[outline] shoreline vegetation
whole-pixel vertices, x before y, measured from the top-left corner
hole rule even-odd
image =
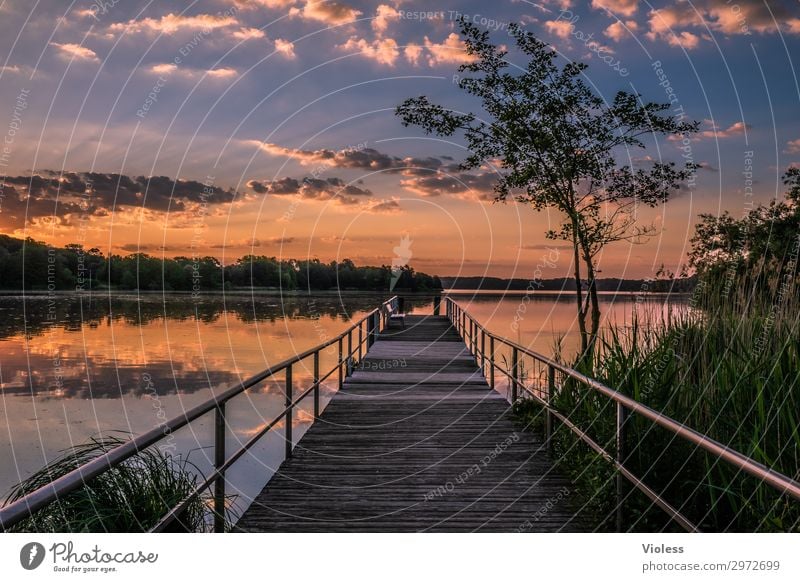
[[[288,291],[363,291],[378,292],[393,289],[413,292],[442,290],[440,278],[416,271],[408,265],[357,266],[349,259],[324,263],[317,259],[279,259],[273,256],[246,255],[227,265],[223,265],[214,256],[161,258],[142,253],[134,253],[124,256],[115,254],[105,255],[97,248],[84,249],[81,244],[69,244],[64,247],[56,247],[29,238],[21,239],[0,234],[0,289],[14,291],[82,291],[95,290],[169,292],[180,291],[198,295],[204,292],[268,289]]]
[[[471,291],[526,291],[537,295],[575,293],[575,280],[569,277],[531,280],[480,276],[458,277],[430,275],[416,271],[409,266],[357,266],[348,259],[326,263],[316,260],[278,259],[274,257],[247,255],[223,267],[215,257],[190,258],[186,257],[160,258],[142,253],[105,256],[96,248],[86,250],[78,244],[56,247],[31,239],[21,239],[0,234],[0,296],[27,295],[74,295],[91,292],[117,295],[191,295],[195,297],[223,294],[240,295],[304,296],[370,295],[381,292],[428,293]],[[675,277],[658,273],[654,279],[627,279],[613,278],[597,279],[596,286],[599,293],[691,293],[697,282],[696,277]],[[23,269],[26,274],[23,287]]]

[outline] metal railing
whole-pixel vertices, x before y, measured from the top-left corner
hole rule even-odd
[[[616,469],[616,529],[623,531],[623,503],[625,495],[624,482],[628,481],[665,512],[674,521],[687,531],[700,531],[698,527],[625,466],[625,428],[630,414],[636,414],[667,430],[677,437],[695,445],[706,452],[769,485],[781,493],[800,501],[800,483],[685,425],[599,382],[517,343],[488,331],[449,296],[446,300],[446,315],[466,344],[494,390],[496,370],[508,378],[511,388],[510,401],[517,402],[520,388],[543,407],[545,414],[544,425],[545,439],[549,449],[552,442],[554,422],[558,421]],[[564,378],[569,378],[606,397],[615,403],[616,412],[615,435],[615,451],[611,453],[605,449],[585,431],[577,426],[561,411],[554,406],[553,399],[560,387],[556,382],[556,372]],[[542,367],[541,386],[529,387],[521,376],[520,354],[529,356]],[[506,369],[496,361],[498,343],[511,349],[511,360]]]
[[[179,519],[182,512],[206,490],[214,486],[213,505],[214,531],[221,532],[225,527],[225,472],[279,422],[284,419],[285,457],[291,458],[293,445],[292,434],[293,411],[308,395],[313,393],[314,421],[320,416],[320,385],[338,371],[338,388],[342,387],[344,377],[349,376],[357,356],[359,362],[374,341],[377,334],[387,326],[389,313],[397,309],[398,297],[394,296],[371,311],[334,338],[279,363],[249,378],[237,385],[151,430],[115,448],[6,506],[0,508],[0,531],[5,531],[62,497],[82,487],[90,480],[120,464],[206,414],[213,412],[215,416],[214,445],[214,471],[182,501],[168,511],[150,531],[160,532]],[[226,402],[282,371],[285,371],[285,409],[266,424],[232,455],[226,457],[225,442],[228,430],[225,413]],[[313,377],[311,386],[294,398],[292,366],[313,356]],[[320,376],[320,351],[335,345],[339,348],[336,366]]]

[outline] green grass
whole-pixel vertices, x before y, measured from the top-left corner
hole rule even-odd
[[[796,285],[778,301],[753,301],[753,294],[740,289],[735,296],[722,297],[717,290],[701,292],[697,298],[700,309],[687,309],[656,323],[635,321],[630,326],[611,326],[601,336],[592,367],[582,372],[792,478],[800,478],[800,308]],[[635,415],[627,422],[626,466],[705,531],[800,531],[800,504],[745,474]],[[563,426],[555,432],[554,449],[558,465],[575,483],[588,514],[597,516],[597,528],[610,531],[614,526],[615,495],[614,470]],[[556,406],[611,453],[615,453],[615,406],[608,399],[573,381],[565,382],[555,400]],[[626,528],[635,531],[675,529],[662,511],[638,492],[630,492],[625,503]],[[527,424],[542,413],[533,402],[517,404],[517,415]]]
[[[173,507],[189,495],[198,484],[198,471],[184,458],[177,458],[153,449],[147,449],[92,479],[82,487],[62,497],[13,527],[12,531],[39,532],[143,532],[149,530]],[[89,442],[67,449],[60,457],[15,486],[7,497],[5,503],[13,502],[125,442],[115,437],[92,438]],[[208,529],[208,500],[202,497],[191,502],[167,531],[203,531]]]

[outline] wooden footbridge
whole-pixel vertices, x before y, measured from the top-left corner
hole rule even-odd
[[[24,520],[105,472],[197,420],[214,415],[213,469],[182,502],[168,510],[148,531],[182,530],[181,515],[200,497],[209,496],[215,531],[521,531],[576,531],[595,520],[579,511],[569,483],[557,473],[548,449],[555,426],[567,430],[616,470],[616,526],[620,532],[631,528],[623,510],[625,496],[637,489],[686,531],[698,531],[698,527],[629,469],[625,458],[632,444],[625,435],[629,416],[634,414],[747,474],[753,475],[789,499],[800,500],[800,483],[576,371],[487,330],[450,297],[445,300],[445,316],[438,315],[438,300],[432,316],[405,316],[403,326],[396,322],[399,301],[394,297],[362,317],[336,337],[261,372],[196,407],[94,459],[0,509],[0,530],[24,527]],[[225,473],[266,434],[283,427],[286,459],[233,528],[229,525]],[[227,402],[269,379],[284,379],[285,408],[232,453],[225,448],[231,431],[226,413]],[[616,412],[615,443],[598,442],[553,402],[556,394],[565,388],[606,400]],[[533,399],[541,408],[543,431],[524,430],[513,423],[510,403],[521,397]],[[295,410],[307,398],[312,398],[314,422],[299,442],[293,438]],[[334,380],[340,388],[323,412],[320,405],[320,386]],[[310,385],[297,390],[293,371],[299,366],[314,370]],[[320,370],[321,352],[336,349],[336,364],[324,373]],[[495,389],[496,379],[509,390],[506,396]]]
[[[237,523],[240,531],[514,531],[533,527],[540,532],[575,529],[579,526],[568,503],[568,483],[554,471],[541,439],[529,431],[522,431],[513,424],[509,402],[489,386],[471,353],[446,316],[407,316],[404,327],[395,324],[382,332],[321,415],[296,446],[293,453]]]

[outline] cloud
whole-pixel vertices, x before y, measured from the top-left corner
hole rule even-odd
[[[423,49],[421,46],[413,43],[408,43],[404,49],[404,55],[409,63],[416,66],[418,64],[420,56],[422,55]]]
[[[200,14],[192,16],[187,16],[170,13],[160,18],[146,18],[139,20],[133,19],[123,23],[114,23],[110,26],[111,30],[129,33],[152,32],[170,35],[183,30],[199,30],[206,31],[233,26],[239,24],[235,17],[227,15]]]
[[[424,39],[424,45],[428,53],[428,62],[430,66],[434,66],[442,64],[460,64],[473,61],[476,57],[466,54],[465,45],[457,33],[450,33],[446,39],[440,43],[433,42],[426,36]]]
[[[373,148],[361,147],[354,147],[335,150],[325,148],[316,150],[307,150],[288,148],[271,143],[251,142],[255,144],[263,151],[271,156],[292,158],[303,166],[324,165],[331,167],[346,169],[355,169],[373,171],[385,171],[389,173],[399,173],[409,176],[441,170],[455,170],[455,164],[446,165],[442,162],[446,158],[427,157],[423,158],[413,157],[402,158],[388,155]]]
[[[391,38],[378,38],[371,42],[355,37],[351,37],[348,41],[338,47],[343,50],[350,51],[355,51],[361,55],[380,64],[393,66],[400,54],[397,42]]]
[[[718,126],[711,120],[705,119],[702,125],[703,129],[690,137],[692,141],[700,141],[706,139],[725,139],[744,134],[746,130],[751,129],[751,126],[741,121],[734,123],[724,130]],[[667,138],[670,141],[682,141],[683,135],[672,135]]]
[[[257,28],[242,27],[239,30],[232,33],[232,36],[236,39],[243,41],[253,39],[259,39],[265,37],[265,33],[261,30]]]
[[[800,138],[793,140],[787,142],[787,146],[783,153],[792,154],[800,154]]]
[[[606,28],[604,32],[606,36],[617,42],[619,42],[625,38],[638,30],[638,25],[636,21],[633,20],[629,20],[624,22],[618,21],[613,23]]]
[[[271,9],[284,9],[292,7],[297,3],[296,0],[234,0],[237,7],[248,9],[254,9],[259,7],[263,7]]]
[[[68,43],[60,44],[62,43],[51,42],[50,45],[58,48],[62,55],[72,59],[99,62],[99,59],[96,53],[90,49],[74,43]]]
[[[176,64],[172,63],[163,63],[161,64],[156,64],[151,66],[150,69],[151,72],[161,75],[165,75],[174,73],[178,68]]]
[[[698,47],[700,38],[693,33],[686,31],[682,31],[678,33],[667,35],[666,39],[669,45],[683,48],[687,50],[691,50]]]
[[[372,191],[346,182],[337,176],[323,179],[319,178],[308,177],[301,179],[287,177],[271,181],[251,180],[247,183],[247,187],[257,194],[279,196],[293,196],[309,201],[331,201],[340,206],[354,209],[360,212],[380,214],[398,213],[403,211],[399,201],[395,198],[376,200]]]
[[[566,20],[556,20],[546,21],[544,25],[547,31],[556,36],[562,39],[567,39],[571,36],[573,29],[573,24]]]
[[[621,15],[629,17],[637,13],[639,0],[592,0],[590,5],[594,8],[600,10],[606,10],[615,15]]]
[[[294,51],[294,44],[287,40],[276,38],[274,42],[274,46],[276,51],[288,59],[295,59],[296,55]]]
[[[697,48],[701,37],[688,31],[689,28],[698,28],[701,32],[708,28],[713,31],[732,36],[775,33],[783,31],[789,34],[800,34],[800,19],[797,15],[796,3],[789,0],[775,0],[768,4],[762,0],[738,0],[734,3],[727,0],[698,0],[694,2],[678,3],[671,6],[650,11],[648,20],[649,30],[647,36],[652,40],[660,39],[665,40],[671,45],[686,48]]]
[[[276,244],[281,245],[294,243],[296,241],[296,237],[286,236],[277,236],[279,237],[273,237],[269,238],[266,242],[270,244]],[[256,240],[259,244],[262,241]]]
[[[435,197],[449,195],[467,195],[482,200],[493,200],[495,196],[493,188],[498,178],[497,174],[492,172],[483,172],[478,174],[466,173],[451,175],[443,173],[438,173],[401,180],[401,186],[407,190],[425,197]]]
[[[233,202],[236,197],[236,192],[190,180],[175,180],[162,176],[149,177],[90,172],[65,172],[43,171],[40,175],[8,177],[3,181],[2,197],[3,203],[0,224],[21,227],[26,219],[30,221],[46,217],[52,217],[61,224],[70,223],[72,217],[83,215],[96,217],[109,215],[116,210],[127,208],[142,208],[155,212],[181,213],[196,208],[201,204],[210,205],[220,205]]]
[[[395,21],[399,19],[399,13],[393,6],[382,4],[377,7],[376,15],[371,24],[372,28],[378,34],[384,34],[388,28],[390,22]]]
[[[173,63],[160,63],[152,65],[147,69],[149,72],[163,76],[178,74],[187,78],[195,78],[199,76],[205,76],[213,80],[220,79],[229,79],[238,75],[238,70],[228,67],[223,67],[215,69],[204,70],[185,67],[179,67]]]
[[[219,68],[217,69],[213,69],[206,72],[209,77],[216,79],[226,79],[237,76],[238,72],[232,68]]]
[[[354,21],[362,14],[362,12],[348,5],[339,2],[320,0],[307,0],[302,8],[291,8],[290,14],[312,20],[334,25],[342,24]]]
[[[359,199],[373,197],[373,192],[348,183],[337,177],[323,178],[306,177],[301,180],[289,177],[268,181],[250,180],[246,185],[254,192],[260,194],[269,194],[279,196],[298,196],[307,200],[319,200],[326,201],[331,200],[343,205],[354,205],[359,203]]]
[[[400,202],[393,198],[381,201],[376,201],[367,205],[363,210],[372,213],[387,213],[392,214],[402,212],[402,208]]]

